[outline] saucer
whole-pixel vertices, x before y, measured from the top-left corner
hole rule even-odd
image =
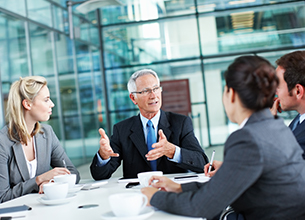
[[[151,216],[154,212],[154,210],[153,209],[149,207],[145,207],[140,213],[140,214],[136,216],[122,217],[118,217],[114,215],[112,211],[102,214],[102,219],[107,220],[142,220],[147,218]]]
[[[58,205],[68,203],[73,200],[73,198],[77,195],[73,194],[68,194],[66,198],[62,199],[58,199],[52,200],[49,199],[45,196],[41,197],[37,199],[40,203],[47,205]]]
[[[72,194],[75,193],[79,191],[83,188],[83,185],[75,185],[73,188],[69,188],[68,193],[68,194]]]

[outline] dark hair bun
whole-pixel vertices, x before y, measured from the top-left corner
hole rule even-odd
[[[242,102],[246,108],[257,111],[272,106],[277,86],[278,86],[278,79],[275,73],[275,69],[268,61],[261,57],[257,56],[243,56],[236,59],[229,67],[225,74],[226,83],[228,88],[233,88],[238,94]]]

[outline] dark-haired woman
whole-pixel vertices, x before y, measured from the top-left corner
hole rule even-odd
[[[223,102],[227,115],[231,121],[239,124],[240,128],[229,136],[224,146],[224,163],[217,161],[213,162],[214,171],[209,173],[212,177],[208,183],[190,183],[181,185],[174,182],[165,177],[152,177],[150,182],[153,187],[142,188],[142,192],[147,196],[151,205],[159,209],[169,212],[182,215],[212,219],[230,204],[237,213],[242,213],[246,220],[282,219],[305,219],[305,162],[301,156],[302,151],[289,128],[283,122],[281,118],[274,118],[269,109],[271,107],[278,82],[274,69],[268,61],[258,56],[244,56],[236,59],[228,68],[225,75],[226,84],[223,95]],[[205,168],[205,173],[207,174],[208,163]],[[156,183],[152,183],[153,180],[160,180]]]

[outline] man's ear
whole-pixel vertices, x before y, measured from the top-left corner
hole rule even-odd
[[[137,104],[137,102],[136,102],[134,94],[130,93],[129,96],[132,101],[136,106]]]
[[[30,110],[31,108],[31,102],[29,100],[25,99],[22,101],[22,103],[23,107],[27,110]]]
[[[296,84],[295,89],[295,94],[297,99],[303,99],[304,98],[304,94],[305,90],[303,86],[299,84]]]

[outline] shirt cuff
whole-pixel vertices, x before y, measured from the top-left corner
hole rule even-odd
[[[181,148],[177,146],[175,146],[175,151],[174,155],[172,159],[168,158],[168,160],[173,162],[180,163],[181,161]]]
[[[97,154],[97,166],[100,167],[101,167],[107,164],[110,160],[110,158],[109,158],[105,160],[103,160],[100,156],[98,152]]]

